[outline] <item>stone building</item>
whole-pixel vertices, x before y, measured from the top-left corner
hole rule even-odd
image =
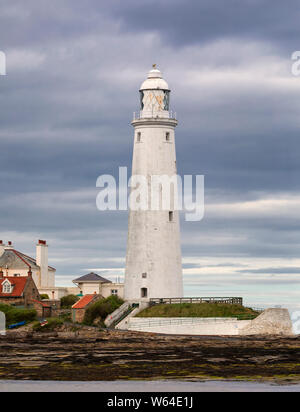
[[[32,300],[31,302],[37,312],[37,316],[40,318],[55,317],[59,315],[60,309],[60,304],[61,304],[60,300],[44,300],[40,301],[36,300]]]
[[[40,300],[40,296],[38,290],[32,277],[31,271],[29,272],[27,277],[23,276],[3,276],[3,272],[0,270],[0,303],[18,306],[23,306],[27,307],[32,305],[32,300]]]
[[[78,323],[82,323],[84,319],[85,313],[88,307],[102,298],[100,295],[93,293],[95,294],[88,294],[84,296],[77,302],[72,306],[72,321]]]

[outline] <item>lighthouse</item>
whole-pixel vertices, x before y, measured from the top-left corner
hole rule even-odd
[[[158,188],[160,198],[159,207],[153,209],[149,194],[148,207],[138,210],[129,209],[129,218],[126,263],[124,294],[126,300],[134,302],[148,301],[152,298],[178,298],[183,296],[182,264],[181,257],[180,234],[179,214],[174,200],[167,209],[162,204],[163,188],[161,184]],[[170,89],[161,72],[155,64],[140,88],[140,111],[131,123],[134,128],[134,143],[132,167],[132,176],[144,176],[149,192],[154,177],[168,177],[174,181],[176,187],[177,172],[175,142],[175,128],[178,122],[169,110],[170,96]],[[174,193],[174,184],[170,192]]]

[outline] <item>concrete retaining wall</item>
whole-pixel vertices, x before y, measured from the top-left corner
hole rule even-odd
[[[125,320],[128,322],[122,324],[122,329],[126,329],[147,332],[168,334],[199,335],[221,335],[225,336],[240,335],[266,334],[279,335],[293,335],[291,320],[287,309],[268,309],[253,320],[238,320],[234,318],[137,318],[131,317]]]
[[[240,329],[247,326],[250,321],[239,321],[233,318],[130,318],[128,322],[128,329],[131,330],[159,333],[170,334],[204,335],[239,335]]]
[[[256,318],[250,322],[250,324],[245,326],[240,332],[241,335],[253,335],[257,334],[272,335],[294,335],[291,319],[289,313],[287,309],[275,308],[271,308],[266,310],[260,315]]]

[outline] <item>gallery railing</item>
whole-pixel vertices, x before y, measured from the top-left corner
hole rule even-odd
[[[213,303],[234,304],[243,305],[243,298],[241,297],[186,297],[182,298],[151,298],[150,301],[150,306],[158,304],[171,304],[192,303]]]

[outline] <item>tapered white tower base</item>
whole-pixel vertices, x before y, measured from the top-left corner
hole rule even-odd
[[[167,210],[158,210],[129,210],[129,222],[125,281],[125,299],[131,301],[147,301],[151,298],[174,298],[183,296],[182,266],[181,257],[179,218],[178,211],[171,207]],[[132,175],[144,175],[149,184],[153,175],[174,177],[177,173],[175,143],[175,128],[178,122],[169,116],[169,95],[170,91],[159,70],[155,69],[150,71],[148,78],[143,84],[140,90],[141,96],[141,110],[139,118],[131,122],[135,129],[134,136],[134,145],[132,171]]]

